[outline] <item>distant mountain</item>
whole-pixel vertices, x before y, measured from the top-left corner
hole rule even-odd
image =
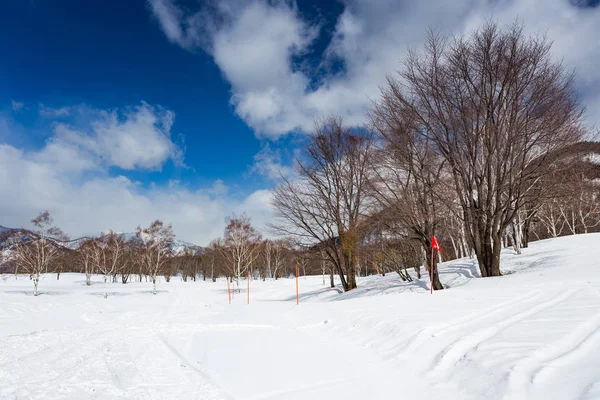
[[[184,252],[188,252],[194,255],[198,255],[203,252],[204,248],[195,244],[176,239],[175,240],[172,245],[172,249],[175,255],[183,254]],[[82,241],[93,237],[85,236],[64,242],[64,246],[71,249],[75,249],[78,248]],[[8,228],[0,225],[0,247],[4,239],[4,235],[8,232],[18,230],[14,228]],[[126,233],[116,233],[124,240],[130,240],[136,238],[136,233],[132,232]]]
[[[4,233],[4,232],[13,230],[12,228],[8,228],[1,225],[0,226],[0,234]]]
[[[187,242],[181,240],[175,239],[172,245],[172,249],[175,254],[181,254],[187,251],[191,252],[191,254],[198,255],[203,252],[203,247]],[[132,232],[127,233],[116,233],[125,240],[131,240],[136,238],[136,233]]]

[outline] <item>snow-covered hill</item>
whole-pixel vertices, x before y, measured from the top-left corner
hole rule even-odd
[[[64,274],[58,282],[52,274],[40,283],[41,296],[32,298],[30,280],[7,275],[0,278],[0,398],[123,399],[393,399],[599,399],[600,391],[600,233],[535,242],[519,256],[505,250],[502,265],[505,277],[479,279],[474,260],[464,259],[440,265],[441,279],[449,289],[429,295],[426,279],[404,284],[395,276],[360,278],[359,289],[346,293],[326,287],[320,277],[299,278],[300,305],[295,305],[295,282],[291,278],[265,282],[252,281],[248,306],[245,281],[229,305],[225,282],[160,282],[158,296],[151,295],[151,283],[111,284],[109,299],[103,299],[99,277],[91,287],[85,287],[82,275]]]

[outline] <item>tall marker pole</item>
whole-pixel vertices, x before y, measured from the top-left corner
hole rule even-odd
[[[231,299],[230,284],[229,277],[226,277],[227,283],[227,287],[228,299],[230,305],[231,303]]]
[[[298,306],[299,302],[299,292],[298,287],[299,271],[299,267],[297,263],[296,264],[296,303]]]

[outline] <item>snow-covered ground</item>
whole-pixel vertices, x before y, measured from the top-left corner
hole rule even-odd
[[[409,284],[401,282],[395,274],[359,279],[360,289],[343,294],[324,286],[320,277],[300,278],[300,305],[296,307],[294,279],[251,283],[251,304],[247,306],[245,289],[228,305],[225,281],[184,283],[175,278],[171,283],[160,282],[158,296],[152,296],[150,283],[110,284],[110,298],[103,299],[100,278],[90,287],[84,287],[84,276],[64,274],[57,282],[55,275],[48,275],[40,284],[41,296],[33,298],[30,280],[9,275],[0,276],[0,399],[12,399],[364,399],[600,399],[600,235],[592,234],[533,243],[520,257],[507,250],[503,255],[504,278],[472,279],[479,274],[472,260],[460,260],[441,265],[441,279],[450,289],[429,295],[425,280]]]

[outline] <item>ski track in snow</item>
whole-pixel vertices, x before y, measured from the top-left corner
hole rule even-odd
[[[518,323],[566,300],[575,293],[575,290],[570,290],[557,296],[551,296],[551,298],[535,305],[528,306],[525,311],[519,312],[507,318],[491,323],[486,327],[464,336],[447,347],[440,353],[433,368],[432,369],[434,373],[441,370],[446,371],[450,369],[467,356],[470,351],[476,350],[479,344],[494,337],[504,330],[509,328]],[[525,306],[530,305],[526,301]]]
[[[323,288],[320,276],[299,280],[304,295],[300,306],[295,305],[293,280],[284,279],[273,282],[252,282],[252,303],[248,307],[244,290],[228,305],[223,283],[161,282],[159,295],[152,296],[147,283],[111,284],[107,301],[97,294],[101,283],[86,288],[78,274],[63,274],[60,281],[48,278],[41,283],[39,298],[31,297],[28,279],[3,276],[0,280],[0,399],[204,399],[208,400],[331,399],[439,398],[524,400],[529,399],[600,399],[600,271],[593,261],[600,258],[599,233],[534,243],[519,257],[507,250],[503,255],[503,270],[516,272],[500,278],[473,279],[470,259],[440,265],[442,283],[446,273],[454,288],[429,295],[424,285],[401,283],[396,276],[360,278],[358,290],[344,295]]]

